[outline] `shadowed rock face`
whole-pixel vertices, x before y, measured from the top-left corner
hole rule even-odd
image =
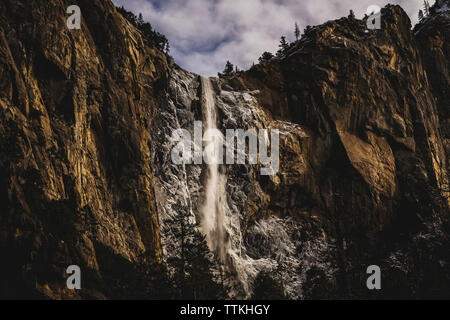
[[[384,7],[382,30],[366,31],[364,21],[345,18],[314,27],[282,57],[255,66],[248,71],[229,79],[212,79],[220,129],[272,128],[280,130],[280,169],[277,175],[261,176],[257,165],[223,165],[219,169],[226,181],[225,219],[230,250],[229,262],[237,276],[235,297],[247,296],[253,279],[260,270],[279,268],[286,282],[284,291],[293,298],[343,297],[366,298],[448,297],[450,283],[448,169],[449,135],[448,12],[438,11],[412,31],[409,19],[399,6]],[[144,256],[159,263],[174,254],[174,234],[166,222],[185,209],[197,220],[204,198],[205,166],[176,166],[170,160],[172,130],[183,128],[192,130],[194,120],[202,120],[201,85],[199,77],[169,62],[164,54],[145,44],[140,33],[118,14],[109,0],[78,0],[83,16],[81,31],[65,28],[67,1],[17,1],[7,0],[0,3],[0,243],[1,268],[0,297],[94,298],[129,297],[129,291],[120,291],[134,267]],[[65,268],[72,263],[82,266],[85,288],[77,293],[65,289]],[[365,284],[367,265],[378,264],[383,272],[383,291],[369,293]]]

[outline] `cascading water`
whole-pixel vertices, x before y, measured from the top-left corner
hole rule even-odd
[[[267,268],[271,269],[276,266],[276,262],[270,259],[263,258],[255,260],[248,256],[243,241],[243,233],[241,227],[240,213],[236,206],[229,207],[227,201],[227,175],[221,172],[218,162],[219,157],[223,157],[223,145],[224,137],[218,128],[216,97],[212,88],[211,79],[201,76],[203,121],[204,137],[204,158],[207,165],[207,175],[206,179],[203,204],[200,208],[201,230],[205,235],[209,247],[216,255],[224,265],[227,270],[235,275],[234,284],[235,291],[230,292],[230,297],[248,297],[250,290],[250,284],[260,270]],[[229,187],[234,185],[233,181],[229,181]],[[228,168],[232,170],[238,167]],[[227,170],[224,165],[223,171]],[[239,103],[234,106],[238,107]]]
[[[225,223],[224,217],[225,215],[224,209],[226,200],[225,185],[225,177],[219,173],[218,157],[220,156],[219,148],[222,148],[223,136],[217,128],[217,117],[214,94],[210,79],[205,77],[201,77],[204,127],[205,131],[205,154],[207,161],[207,179],[205,187],[205,200],[201,210],[201,227],[202,231],[206,236],[207,243],[211,250],[215,252],[221,262],[225,263],[227,254],[227,249]]]

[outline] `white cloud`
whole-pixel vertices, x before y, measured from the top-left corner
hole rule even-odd
[[[142,12],[145,19],[151,23],[155,29],[166,35],[171,45],[171,53],[177,63],[186,69],[204,75],[212,76],[224,68],[224,63],[228,60],[246,70],[265,51],[277,52],[280,35],[285,35],[292,41],[294,24],[297,21],[302,31],[307,25],[316,25],[348,15],[349,10],[353,9],[357,17],[362,17],[368,6],[374,4],[382,7],[389,3],[401,5],[409,15],[413,24],[417,22],[417,13],[422,6],[423,0],[361,0],[357,2],[353,0],[112,0],[117,5],[122,6],[135,13]]]

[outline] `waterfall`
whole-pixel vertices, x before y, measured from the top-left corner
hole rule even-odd
[[[226,177],[219,172],[219,166],[218,161],[223,151],[222,147],[223,137],[217,127],[217,117],[214,93],[212,87],[210,79],[205,77],[201,77],[202,93],[203,118],[204,122],[203,125],[205,132],[205,141],[204,139],[205,148],[204,153],[207,160],[207,175],[205,187],[205,199],[200,213],[201,217],[201,230],[205,235],[209,247],[223,263],[226,261],[227,253],[226,233],[225,222],[226,194],[225,187]]]
[[[294,298],[302,297],[301,283],[306,279],[306,272],[313,266],[320,266],[320,270],[330,270],[326,276],[331,279],[336,271],[329,257],[329,252],[333,252],[335,240],[330,237],[313,237],[318,231],[316,224],[306,220],[298,221],[292,217],[279,217],[270,213],[259,215],[259,210],[270,210],[267,205],[268,198],[264,187],[257,177],[258,168],[250,165],[221,164],[203,159],[220,157],[207,135],[206,131],[213,130],[223,138],[219,130],[231,129],[266,128],[271,120],[258,106],[256,98],[257,92],[240,92],[221,87],[219,91],[213,90],[214,79],[202,78],[176,67],[171,74],[168,104],[162,104],[155,123],[157,123],[156,134],[149,134],[152,138],[152,154],[161,156],[162,160],[155,158],[155,196],[157,203],[160,222],[161,241],[166,261],[178,254],[179,236],[172,220],[179,215],[181,210],[187,210],[191,213],[192,221],[199,221],[200,231],[205,235],[209,248],[223,264],[221,270],[226,272],[225,284],[229,289],[229,298],[236,299],[249,298],[252,292],[252,284],[259,272],[276,270],[281,265],[284,291]],[[177,165],[170,159],[174,143],[167,143],[174,130],[189,129],[194,138],[193,151],[193,165]],[[283,129],[285,139],[299,140],[306,135],[285,121],[276,124]],[[199,98],[201,102],[202,124],[196,131],[197,104]],[[202,131],[205,131],[205,140],[201,140]],[[180,203],[187,207],[180,208]]]
[[[218,161],[223,155],[223,135],[217,127],[217,114],[216,97],[209,78],[201,77],[203,121],[204,137],[204,158],[207,165],[207,171],[204,194],[205,198],[200,210],[200,224],[201,230],[205,235],[209,247],[224,265],[227,270],[235,274],[236,278],[231,280],[236,288],[230,293],[230,297],[246,298],[250,291],[250,280],[255,278],[258,272],[265,267],[273,265],[272,261],[265,259],[254,260],[245,253],[240,222],[239,214],[234,206],[233,210],[228,206],[226,189],[227,183],[227,175],[221,172]],[[235,184],[231,180],[229,184]]]

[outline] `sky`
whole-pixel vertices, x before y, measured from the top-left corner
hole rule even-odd
[[[218,71],[222,71],[227,60],[236,65],[241,69],[248,69],[253,62],[257,63],[258,59],[265,50],[274,53],[278,50],[279,38],[284,35],[291,41],[295,40],[294,27],[296,21],[301,31],[308,25],[313,26],[348,15],[350,9],[353,9],[357,18],[362,18],[367,9],[371,5],[377,5],[383,7],[388,3],[401,5],[409,16],[413,25],[417,22],[418,11],[422,8],[423,0],[304,0],[112,0],[116,6],[122,6],[136,14],[142,13],[145,20],[151,23],[153,28],[165,35],[169,40],[171,48],[170,54],[174,57],[176,63],[185,69],[206,76],[216,76]],[[435,0],[429,0],[430,5],[434,5]]]

